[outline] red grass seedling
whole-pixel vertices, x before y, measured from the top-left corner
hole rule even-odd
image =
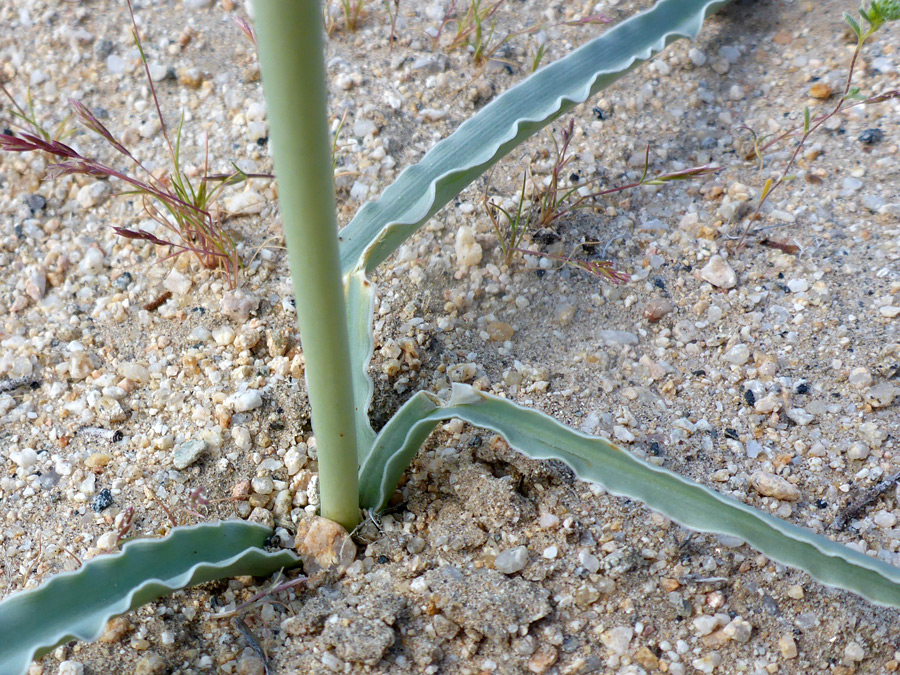
[[[130,187],[122,193],[140,196],[145,213],[164,229],[176,235],[177,242],[140,229],[114,227],[115,232],[125,238],[170,248],[172,252],[159,259],[163,261],[190,250],[206,269],[224,269],[233,288],[237,285],[241,261],[235,244],[223,227],[215,203],[226,186],[237,184],[249,178],[271,178],[268,174],[247,174],[236,168],[232,174],[208,175],[208,138],[202,177],[197,185],[191,182],[181,163],[182,117],[173,141],[163,117],[130,3],[133,35],[148,82],[163,136],[169,152],[172,170],[161,175],[152,172],[125,147],[82,103],[70,99],[70,103],[79,122],[130,160],[145,178],[140,178],[121,172],[95,159],[84,156],[55,137],[51,138],[35,121],[33,113],[27,115],[20,109],[16,115],[28,122],[37,134],[23,133],[16,135],[0,134],[0,149],[15,152],[39,151],[55,158],[57,162],[49,167],[48,174],[54,178],[64,175],[75,174],[118,179]]]
[[[574,119],[563,130],[561,143],[550,133],[555,149],[556,159],[551,169],[549,183],[532,202],[530,207],[524,207],[528,170],[524,176],[516,212],[512,213],[490,200],[488,196],[490,177],[483,198],[483,204],[500,244],[505,264],[509,266],[516,252],[549,258],[577,268],[595,276],[617,283],[628,280],[627,275],[614,270],[610,261],[588,261],[568,256],[553,255],[520,248],[520,244],[528,232],[536,229],[549,227],[553,223],[576,210],[590,206],[600,197],[646,185],[662,185],[674,181],[687,180],[717,172],[722,168],[708,164],[648,178],[649,168],[649,144],[646,149],[644,168],[639,180],[629,184],[580,195],[579,191],[597,179],[571,187],[562,187],[560,183],[565,168],[574,158],[567,156],[574,129]],[[591,246],[592,242],[586,242],[578,246]],[[501,215],[506,221],[505,225],[501,223]]]

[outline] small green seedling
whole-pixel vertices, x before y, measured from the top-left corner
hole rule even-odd
[[[27,111],[17,102],[15,98],[4,85],[0,82],[0,90],[8,100],[14,109],[11,114],[18,122],[11,120],[4,122],[8,128],[15,127],[36,134],[46,142],[62,140],[73,133],[69,128],[69,123],[71,119],[71,114],[65,117],[57,126],[55,132],[51,133],[38,119],[35,111],[33,98],[30,89],[27,92],[26,101]]]

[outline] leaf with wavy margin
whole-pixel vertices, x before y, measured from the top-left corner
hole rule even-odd
[[[533,459],[554,459],[566,462],[581,479],[601,485],[613,494],[638,500],[687,527],[699,531],[726,534],[740,538],[775,561],[801,569],[824,584],[853,592],[879,605],[900,607],[900,569],[716,492],[665,469],[648,464],[604,439],[591,437],[567,427],[544,414],[464,385],[454,385],[450,402],[441,406],[434,396],[421,392],[411,398],[377,436],[375,449],[360,472],[360,488],[367,507],[383,509],[407,466],[432,429],[439,423],[453,417],[500,434],[516,450]]]
[[[374,284],[367,279],[363,271],[359,270],[345,277],[345,308],[350,348],[351,371],[354,400],[354,411],[356,431],[358,460],[361,464],[374,445],[375,435],[369,420],[368,413],[373,396],[373,384],[368,372],[368,365],[372,356],[374,347],[372,325],[376,289]]]
[[[567,110],[598,92],[681,37],[696,37],[705,18],[729,0],[661,0],[652,8],[625,21],[561,59],[545,67],[494,100],[460,126],[454,134],[436,144],[417,164],[407,168],[377,201],[365,204],[340,234],[341,265],[345,280],[348,322],[353,363],[358,455],[363,463],[374,438],[367,414],[374,391],[367,371],[372,352],[371,326],[374,304],[374,288],[365,275],[385,259],[435,213],[506,154]]]
[[[100,637],[108,620],[178,589],[220,578],[241,575],[267,576],[280,569],[297,565],[300,561],[289,551],[269,552],[262,549],[271,532],[269,528],[244,521],[234,520],[176,528],[164,538],[132,540],[124,544],[121,552],[96,557],[86,562],[77,570],[56,575],[37,588],[16,593],[0,602],[0,675],[17,675],[25,671],[32,660],[73,639],[91,641]]]
[[[371,272],[436,212],[479,176],[523,141],[564,113],[649,59],[677,39],[696,37],[706,17],[726,4],[729,0],[661,0],[653,7],[622,22],[564,57],[538,71],[488,104],[445,139],[436,144],[418,163],[405,169],[375,202],[366,203],[340,234],[341,272],[346,274],[359,267]]]

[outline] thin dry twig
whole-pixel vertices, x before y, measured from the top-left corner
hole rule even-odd
[[[875,501],[883,494],[897,483],[900,479],[900,471],[896,472],[867,490],[861,497],[842,510],[834,519],[829,528],[835,531],[840,531],[844,529],[850,521],[857,517],[860,513]]]

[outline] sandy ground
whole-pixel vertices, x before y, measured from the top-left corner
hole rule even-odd
[[[892,486],[838,530],[829,527],[844,508],[897,470],[900,274],[897,101],[857,107],[817,132],[758,223],[767,229],[737,251],[735,238],[767,178],[780,175],[793,147],[777,144],[756,161],[746,127],[773,137],[832,105],[843,85],[853,48],[840,19],[845,4],[761,1],[735,4],[710,20],[696,44],[681,43],[552,126],[556,140],[574,117],[568,184],[622,185],[639,178],[647,143],[652,174],[714,162],[724,170],[703,179],[615,194],[567,216],[525,240],[529,249],[564,255],[586,241],[585,260],[604,254],[633,279],[617,287],[539,256],[519,256],[507,267],[483,207],[484,178],[461,195],[379,270],[373,418],[377,428],[416,390],[445,391],[456,378],[538,408],[577,428],[619,440],[628,450],[772,513],[899,564],[898,496]],[[296,587],[252,608],[237,622],[210,617],[251,597],[268,580],[242,579],[205,585],[142,608],[111,625],[101,644],[66,644],[31,668],[37,673],[263,673],[262,648],[271,672],[474,673],[883,673],[899,669],[897,612],[824,587],[726,538],[694,535],[641,506],[576,481],[564,466],[522,460],[491,434],[451,422],[434,434],[409,471],[394,511],[361,532],[359,557],[344,577]],[[46,179],[44,157],[0,155],[0,383],[22,377],[37,383],[0,393],[0,593],[30,586],[108,547],[127,507],[136,509],[135,531],[151,535],[169,527],[162,504],[180,517],[198,487],[210,500],[249,491],[249,500],[211,505],[207,517],[254,516],[278,524],[283,541],[314,510],[306,491],[316,467],[288,274],[272,181],[259,179],[224,193],[223,208],[244,213],[226,219],[245,265],[237,293],[187,255],[162,263],[163,249],[115,237],[112,226],[149,227],[138,198],[111,194],[123,187],[78,177]],[[451,21],[433,45],[447,3],[401,3],[392,50],[387,11],[373,2],[354,33],[336,11],[327,56],[335,124],[347,112],[336,155],[341,222],[477,108],[525,76],[543,40],[546,64],[603,28],[562,23],[598,13],[618,22],[645,3],[504,3],[495,14],[497,36],[542,23],[542,30],[512,38],[483,70],[467,51],[448,48],[457,27]],[[151,170],[167,166],[166,153],[122,3],[24,0],[0,6],[0,77],[17,97],[32,89],[37,117],[51,129],[65,114],[67,97],[82,100]],[[244,8],[197,2],[140,3],[136,11],[169,128],[184,114],[183,161],[192,175],[202,175],[207,134],[211,171],[270,171],[265,115],[253,48],[232,23]],[[543,133],[499,165],[487,190],[499,201],[515,198],[527,165],[541,184],[555,157],[551,137]],[[867,95],[898,87],[900,27],[888,25],[866,49],[854,83]],[[133,166],[81,129],[66,141],[120,169]],[[749,478],[760,471],[783,478],[781,499],[759,493]],[[206,449],[189,467],[175,469],[173,454],[198,439]],[[524,568],[510,572],[508,558],[524,546]]]

